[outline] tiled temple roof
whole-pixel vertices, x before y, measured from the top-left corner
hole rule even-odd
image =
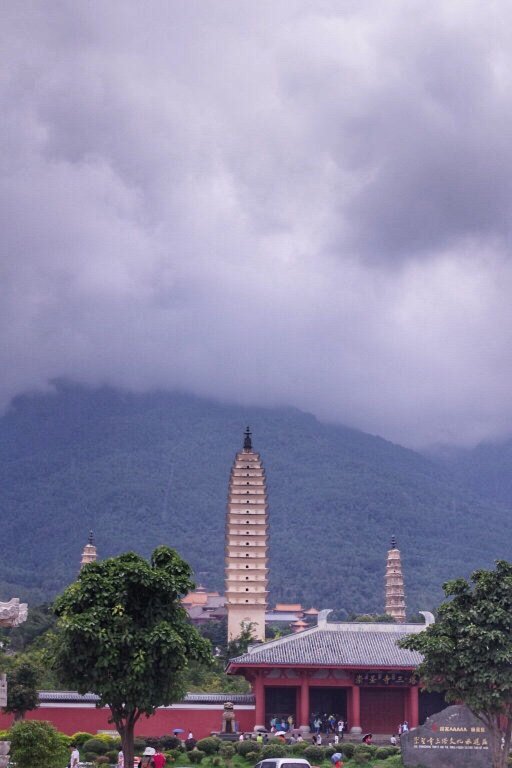
[[[179,702],[175,702],[175,706],[181,703],[188,704],[222,704],[229,701],[239,705],[246,704],[254,704],[254,696],[250,694],[222,693],[189,693]],[[41,690],[39,693],[39,700],[40,704],[51,703],[95,703],[100,699],[96,694],[88,693],[83,695],[73,691],[55,691]]]
[[[362,623],[358,624],[341,624],[327,624],[252,647],[248,652],[230,660],[230,666],[277,665],[296,665],[365,667],[369,666],[382,667],[413,668],[422,662],[422,657],[419,653],[399,648],[396,641],[408,634],[415,633],[424,629],[426,625],[407,625]]]

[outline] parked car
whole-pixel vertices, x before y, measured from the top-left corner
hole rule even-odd
[[[301,758],[269,758],[259,762],[254,768],[312,768],[308,760]]]

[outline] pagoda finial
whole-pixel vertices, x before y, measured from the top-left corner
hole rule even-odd
[[[247,426],[247,427],[244,434],[244,451],[252,451],[252,445],[251,432],[249,426]]]
[[[88,544],[94,546],[94,533],[92,529],[89,531]]]
[[[391,544],[390,548],[392,549],[396,549],[397,547],[397,543],[395,535],[392,535],[391,540]]]

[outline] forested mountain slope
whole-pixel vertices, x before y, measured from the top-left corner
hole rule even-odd
[[[174,545],[195,569],[197,579],[210,588],[223,589],[224,525],[228,478],[234,455],[241,447],[244,427],[251,424],[254,448],[260,452],[266,468],[270,507],[270,600],[299,600],[320,608],[330,607],[359,612],[383,611],[383,574],[390,537],[396,533],[403,556],[409,610],[435,607],[441,597],[440,584],[447,578],[468,574],[474,567],[489,566],[496,557],[510,557],[512,535],[508,522],[510,505],[486,502],[470,492],[460,478],[455,480],[451,469],[385,440],[346,428],[319,423],[314,417],[292,409],[265,409],[226,405],[177,394],[132,395],[106,388],[95,390],[60,384],[56,393],[18,397],[0,421],[0,509],[2,529],[2,554],[0,560],[0,600],[18,594],[36,603],[53,596],[74,578],[89,528],[94,528],[100,557],[133,549],[147,555],[159,542]]]

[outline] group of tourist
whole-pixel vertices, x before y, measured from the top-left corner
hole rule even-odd
[[[347,728],[347,723],[346,719],[343,715],[333,714],[328,715],[319,713],[312,713],[310,719],[310,728],[315,734],[319,734],[323,733],[327,735],[334,735],[338,737],[338,740],[343,739],[343,735]]]
[[[286,732],[291,731],[294,727],[294,719],[292,715],[287,715],[289,716],[283,717],[273,716],[270,720],[270,729],[271,733],[281,732],[279,731]]]
[[[142,758],[135,758],[135,763],[141,768],[161,768],[165,765],[166,759],[165,755],[158,749],[147,747],[144,751]],[[70,746],[70,760],[67,768],[78,768],[80,761],[79,751],[76,744],[72,743]],[[119,750],[116,768],[125,768],[124,754],[122,750]]]

